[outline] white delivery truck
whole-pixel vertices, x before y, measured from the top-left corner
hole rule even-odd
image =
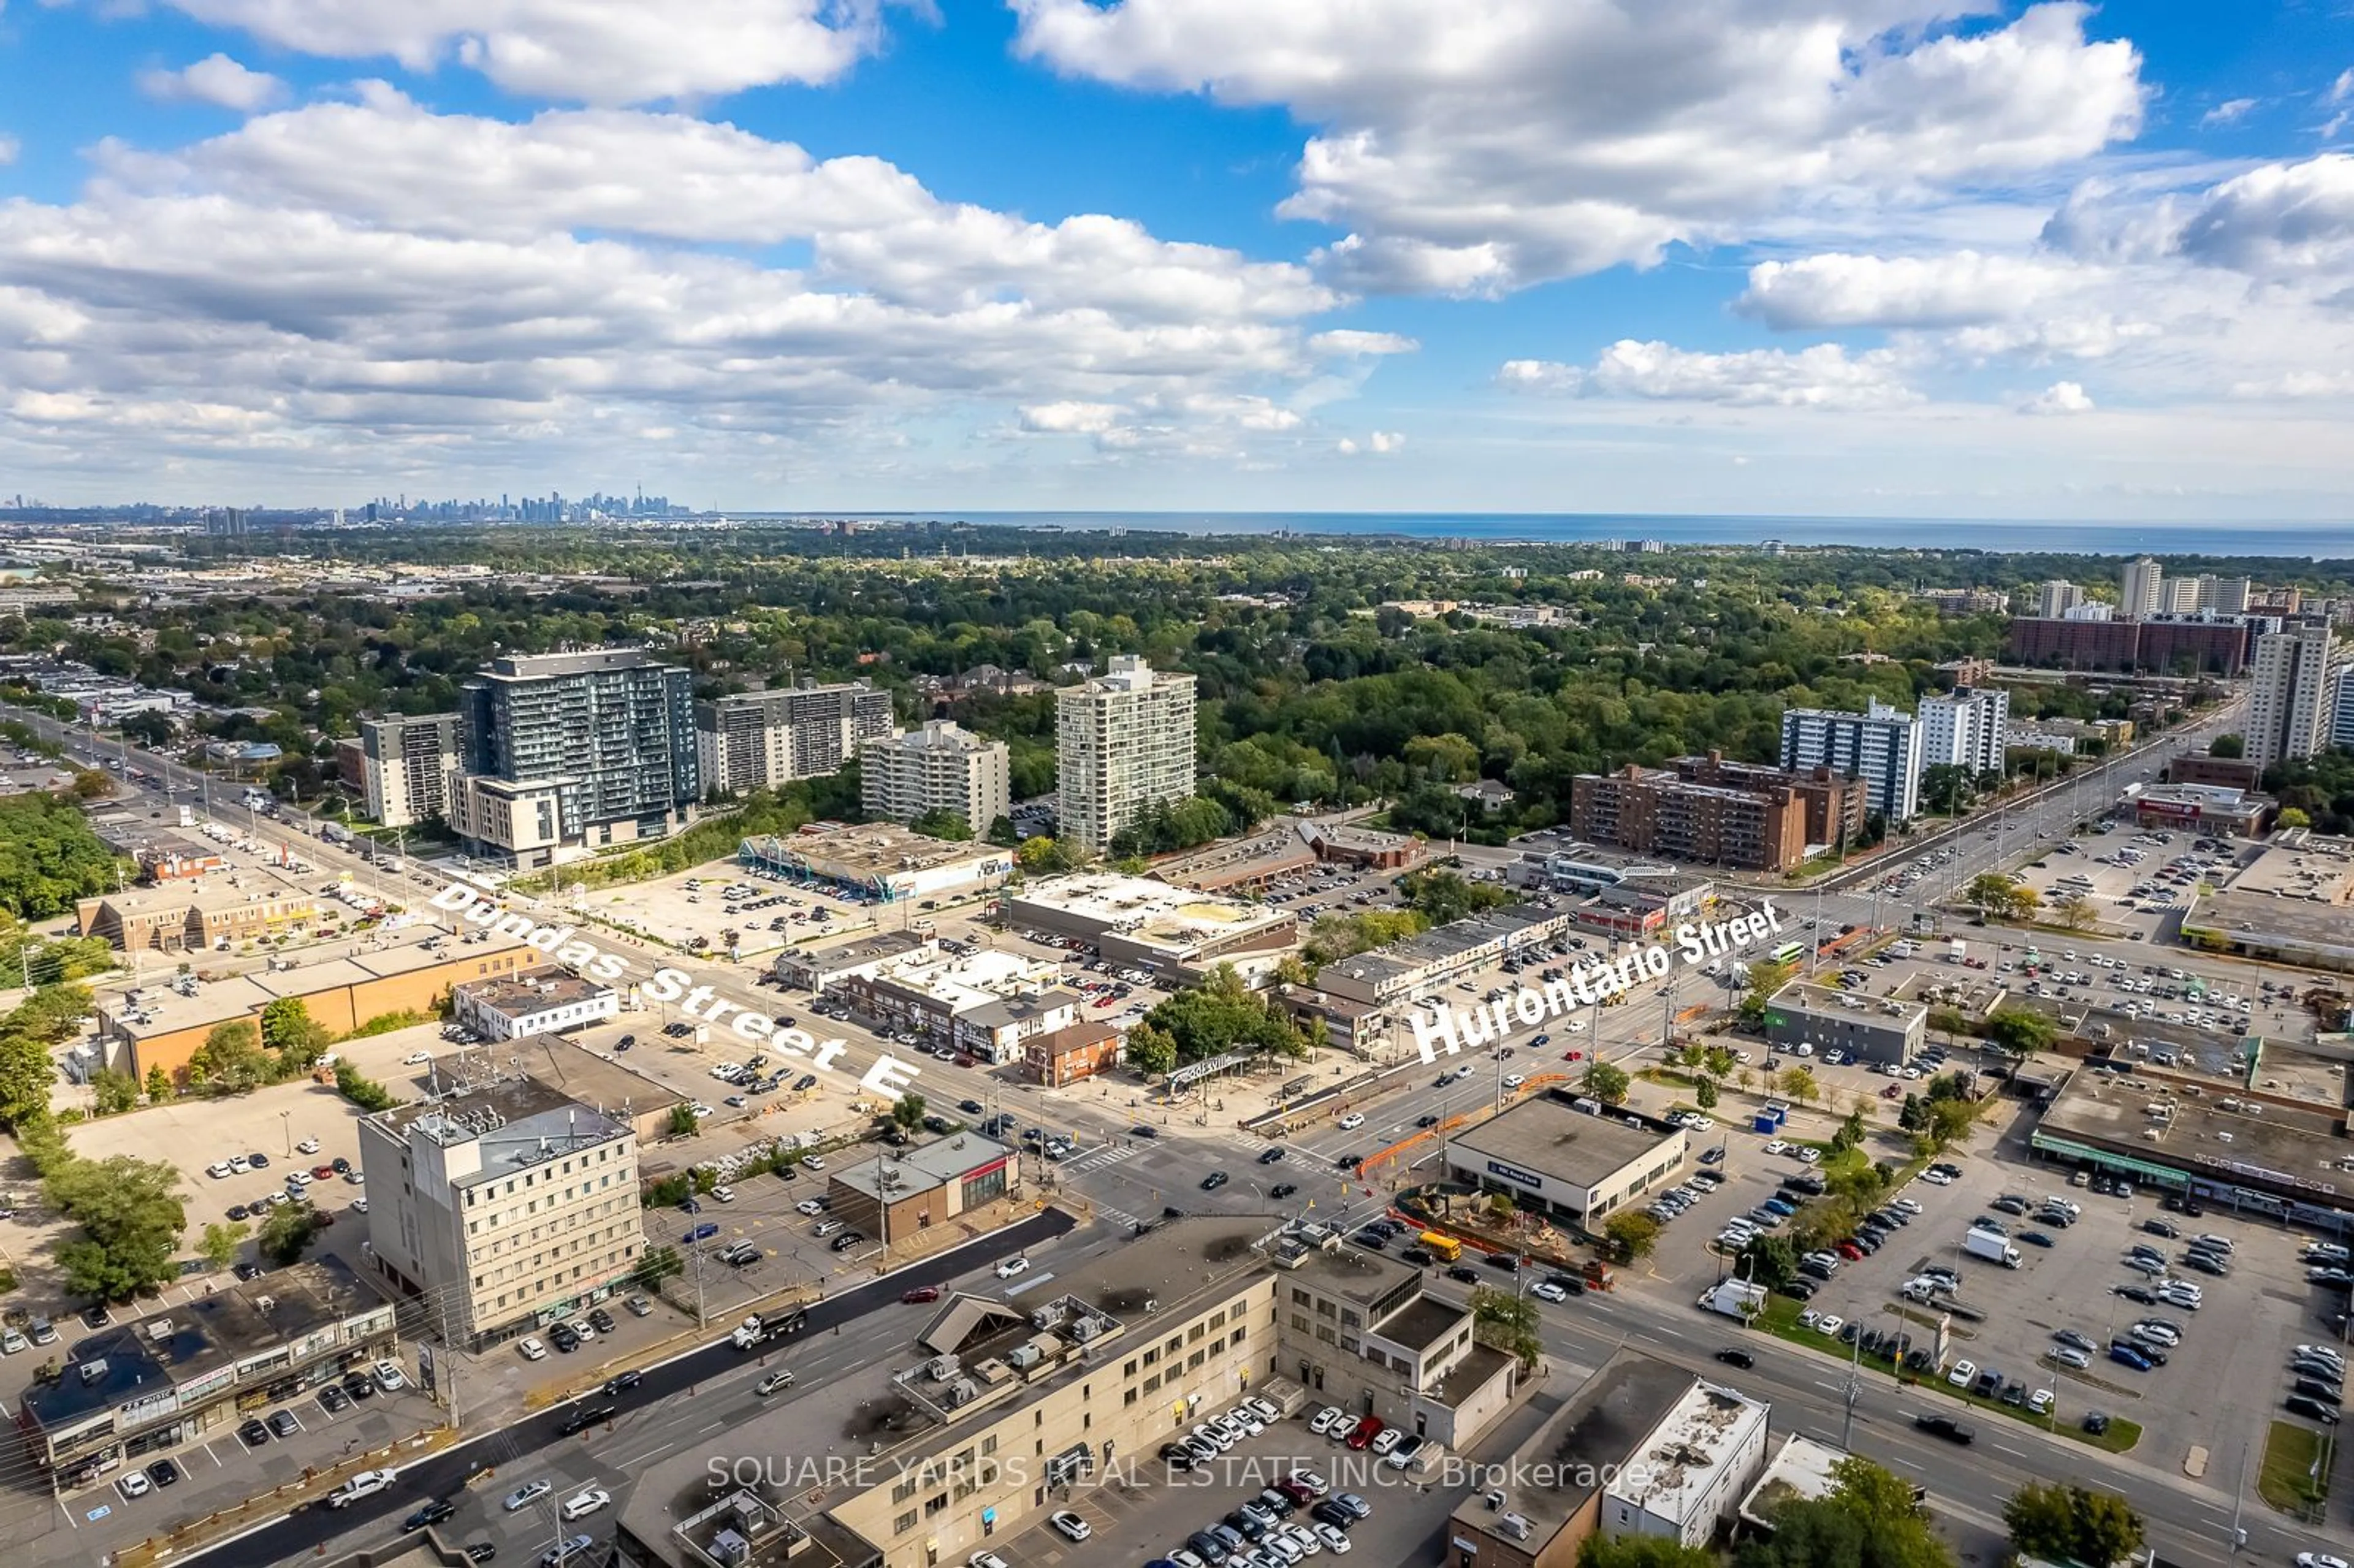
[[[1702,1293],[1696,1303],[1702,1309],[1734,1318],[1745,1323],[1762,1310],[1766,1294],[1765,1287],[1737,1279],[1727,1279]]]
[[[2002,1234],[1974,1226],[1965,1234],[1964,1250],[1969,1255],[1999,1264],[2006,1267],[2015,1269],[2020,1266],[2020,1253]]]
[[[1946,944],[1943,955],[1944,961],[1951,964],[1959,965],[1965,963],[1967,957],[1967,943],[1960,939],[1951,939]]]

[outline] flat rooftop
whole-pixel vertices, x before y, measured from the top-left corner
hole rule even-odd
[[[1010,859],[1010,852],[987,843],[943,841],[890,822],[800,832],[751,842],[755,853],[765,857],[799,859],[815,873],[843,880],[878,878],[988,859]]]
[[[1739,1511],[1742,1518],[1769,1526],[1778,1507],[1789,1500],[1818,1500],[1829,1495],[1836,1484],[1835,1467],[1849,1456],[1842,1450],[1794,1432],[1787,1436],[1742,1503]]]
[[[1821,1016],[1835,1016],[1878,1022],[1892,1026],[1902,1025],[1912,1014],[1925,1017],[1929,1010],[1924,1003],[1900,997],[1868,996],[1806,980],[1792,980],[1775,993],[1772,1001],[1776,1006]],[[1902,1010],[1893,1014],[1887,1010],[1892,1005]]]
[[[806,949],[791,955],[794,962],[817,973],[839,972],[875,961],[935,950],[935,938],[913,931],[887,931],[864,936],[829,946]]]
[[[1426,1351],[1453,1334],[1469,1315],[1467,1311],[1437,1298],[1425,1295],[1386,1319],[1374,1329],[1382,1337],[1417,1351]]]
[[[61,1382],[27,1391],[23,1402],[44,1426],[52,1428],[203,1376],[256,1353],[388,1305],[387,1300],[334,1255],[323,1254],[183,1303],[163,1306],[73,1341]],[[86,1382],[77,1369],[103,1361],[104,1372]]]
[[[1060,984],[1059,966],[1002,949],[980,948],[958,956],[935,951],[885,962],[873,972],[873,980],[936,1001],[960,1013],[1002,1001],[1017,991],[1051,991]]]
[[[1513,1456],[1508,1468],[1518,1478],[1505,1489],[1504,1507],[1492,1512],[1476,1491],[1453,1512],[1454,1523],[1490,1535],[1506,1534],[1503,1521],[1515,1515],[1530,1526],[1522,1545],[1534,1557],[1599,1490],[1606,1467],[1637,1459],[1637,1449],[1697,1383],[1691,1372],[1633,1351],[1621,1351],[1597,1370]]]
[[[494,934],[475,944],[446,944],[437,951],[420,945],[435,934],[431,927],[418,925],[383,947],[370,948],[367,938],[326,940],[281,955],[293,966],[200,982],[194,996],[185,996],[154,980],[140,987],[108,987],[99,991],[95,1005],[121,1034],[133,1040],[146,1040],[247,1016],[281,996],[304,996],[337,986],[359,983],[458,962],[477,960],[523,945],[515,938]],[[138,1011],[153,1015],[144,1024],[130,1022],[123,992],[133,988],[141,991]]]
[[[513,974],[461,982],[457,989],[475,1003],[509,1015],[593,1001],[613,993],[610,987],[554,966],[543,966]]]
[[[1161,882],[1184,886],[1211,889],[1304,869],[1316,863],[1314,852],[1288,829],[1279,828],[1238,841],[1219,843],[1162,862],[1154,868],[1153,876]]]
[[[2342,841],[2311,838],[2299,844],[2271,846],[2241,871],[2232,887],[2198,900],[2184,918],[2185,929],[2213,929],[2229,940],[2259,947],[2301,948],[2345,961],[2354,959],[2354,856]]]
[[[1369,953],[1345,959],[1326,967],[1352,979],[1410,975],[1502,939],[1506,940],[1527,929],[1561,918],[1553,911],[1536,905],[1516,904],[1445,925]]]
[[[615,1059],[610,1060],[566,1035],[537,1033],[488,1045],[462,1048],[436,1058],[431,1067],[422,1071],[429,1081],[445,1086],[498,1071],[521,1072],[570,1098],[617,1118],[631,1119],[686,1102],[684,1097]]]
[[[2347,1107],[2347,1067],[2338,1063],[2334,1087],[2308,1109],[2261,1098],[2253,1114],[2244,1108],[2251,1101],[2230,1086],[2140,1065],[2132,1074],[2117,1075],[2085,1069],[2075,1072],[2041,1119],[2038,1135],[2085,1140],[2147,1162],[2229,1181],[2235,1174],[2283,1177],[2295,1181],[2331,1181],[2324,1168],[2354,1157],[2354,1142],[2338,1130]],[[2293,1082],[2268,1065],[2259,1065],[2259,1081]],[[2263,1063],[2294,1055],[2287,1048],[2266,1046]],[[2323,1059],[2306,1056],[2307,1066]]]
[[[1012,900],[1015,920],[1023,906],[1047,909],[1129,938],[1174,947],[1214,938],[1295,924],[1293,916],[1281,909],[1159,881],[1106,872],[1060,877],[1027,888]]]
[[[1765,1406],[1726,1387],[1702,1381],[1692,1384],[1672,1408],[1640,1457],[1649,1466],[1637,1486],[1635,1471],[1622,1471],[1608,1491],[1613,1498],[1627,1498],[1644,1510],[1679,1520],[1688,1519],[1736,1454],[1734,1445],[1742,1428],[1765,1414]]]
[[[976,1132],[963,1131],[879,1159],[859,1159],[845,1162],[832,1173],[832,1180],[871,1199],[877,1196],[878,1187],[895,1202],[962,1177],[976,1170],[1011,1158],[1011,1147]]]
[[[1615,1117],[1587,1114],[1550,1090],[1527,1098],[1490,1119],[1451,1136],[1447,1142],[1449,1160],[1456,1160],[1458,1150],[1495,1160],[1580,1187],[1598,1184],[1681,1135],[1628,1126]]]
[[[630,1134],[629,1124],[533,1077],[512,1075],[467,1085],[461,1097],[413,1103],[377,1114],[382,1125],[404,1141],[414,1134],[429,1138],[448,1148],[470,1142],[480,1144],[480,1169],[453,1180],[461,1187],[506,1179],[521,1170]]]

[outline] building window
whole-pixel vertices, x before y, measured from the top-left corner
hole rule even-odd
[[[912,1510],[896,1515],[893,1524],[893,1534],[904,1534],[916,1529],[918,1521],[917,1512]]]

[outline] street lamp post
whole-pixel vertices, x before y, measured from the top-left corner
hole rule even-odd
[[[285,1137],[285,1153],[287,1158],[291,1159],[293,1152],[291,1132],[291,1110],[281,1111],[282,1129]]]

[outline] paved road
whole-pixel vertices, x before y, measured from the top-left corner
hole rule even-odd
[[[467,1499],[464,1478],[482,1466],[495,1466],[499,1476],[482,1489],[493,1503],[511,1485],[594,1459],[599,1481],[617,1495],[616,1516],[626,1500],[629,1466],[691,1443],[728,1404],[758,1405],[735,1397],[748,1394],[748,1377],[720,1387],[727,1374],[755,1364],[750,1357],[723,1339],[648,1371],[642,1385],[620,1397],[627,1427],[620,1441],[582,1452],[580,1439],[559,1436],[557,1427],[589,1394],[481,1436],[402,1469],[398,1485],[340,1511],[308,1506],[186,1559],[229,1563],[294,1561],[347,1535],[394,1535],[399,1520],[431,1498]],[[1053,1241],[1074,1228],[1068,1214],[1051,1211],[809,1307],[809,1327],[788,1344],[800,1348],[831,1330],[897,1301],[901,1292],[915,1286],[949,1283],[1012,1254]],[[834,1371],[897,1352],[899,1345],[854,1334],[824,1356]],[[548,1502],[542,1502],[531,1517],[555,1530]],[[461,1532],[469,1540],[485,1533],[478,1528]]]

